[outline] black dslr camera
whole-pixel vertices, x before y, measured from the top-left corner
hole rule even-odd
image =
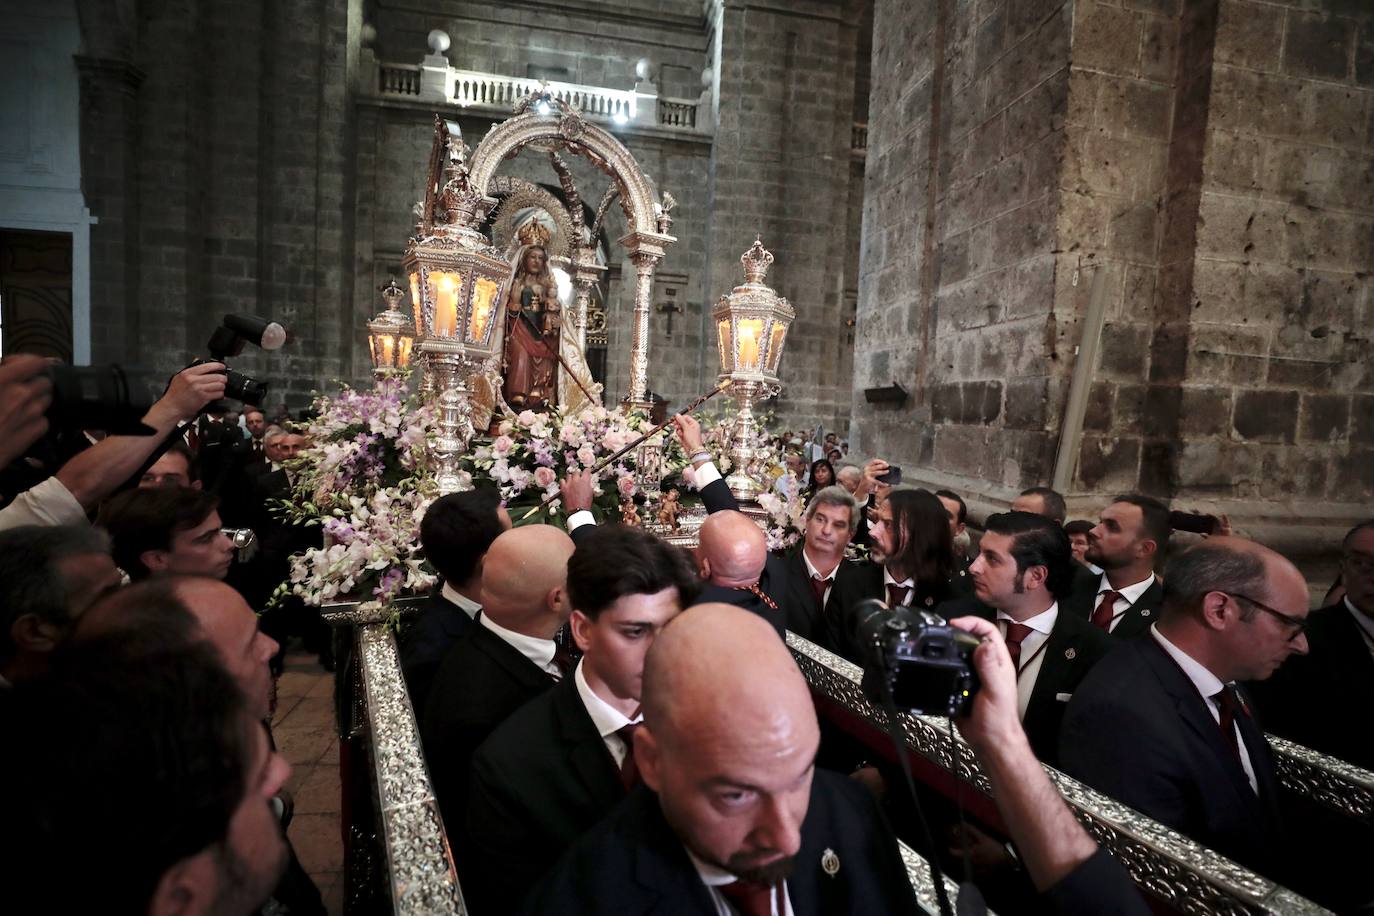
[[[227,367],[227,359],[242,352],[245,343],[251,343],[265,350],[278,350],[287,340],[287,332],[280,323],[256,317],[247,317],[229,314],[224,316],[223,323],[213,333],[207,345],[212,360],[196,360],[190,365],[198,365],[208,361],[216,361],[226,364],[226,380],[225,397],[251,405],[260,407],[267,394],[269,385]]]
[[[119,365],[91,366],[74,366],[55,364],[46,369],[52,388],[52,401],[46,413],[50,427],[55,432],[95,429],[118,435],[152,435],[153,431],[140,422],[152,404],[133,395],[126,373]]]
[[[889,694],[897,707],[916,713],[955,717],[967,714],[980,684],[971,656],[981,641],[969,632],[950,626],[946,620],[930,612],[904,607],[890,609],[881,601],[872,599],[861,602],[855,612],[859,622],[859,635],[866,655],[861,688],[871,700],[884,705]]]

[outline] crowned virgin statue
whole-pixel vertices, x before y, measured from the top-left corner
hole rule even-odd
[[[497,327],[496,357],[488,370],[473,379],[474,423],[480,427],[495,423],[500,416],[527,410],[542,412],[557,408],[575,413],[589,403],[600,403],[601,386],[593,382],[587,362],[570,327],[565,327],[565,316],[573,304],[572,281],[565,271],[551,265],[549,255],[550,229],[535,217],[521,224],[514,241],[520,244],[511,257],[512,272],[501,320]]]
[[[557,403],[557,378],[562,311],[558,295],[558,285],[548,262],[547,248],[541,243],[522,245],[515,262],[506,309],[502,396],[512,409],[542,411]],[[527,225],[540,226],[534,222]]]

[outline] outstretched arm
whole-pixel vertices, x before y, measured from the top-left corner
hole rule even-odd
[[[88,511],[132,476],[156,450],[178,424],[195,417],[205,405],[223,396],[226,382],[223,363],[209,362],[184,369],[172,378],[166,391],[143,418],[143,423],[153,429],[156,434],[148,436],[110,436],[69,460],[55,476]]]

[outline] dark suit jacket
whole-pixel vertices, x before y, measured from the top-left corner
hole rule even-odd
[[[1291,655],[1268,680],[1248,685],[1265,730],[1365,768],[1374,768],[1374,730],[1354,723],[1350,710],[1368,711],[1374,708],[1374,661],[1354,619],[1342,602],[1311,612],[1307,631],[1308,655]]]
[[[857,564],[853,575],[837,581],[832,589],[827,605],[830,646],[832,650],[856,664],[864,665],[865,655],[859,641],[858,627],[861,621],[857,619],[856,607],[859,602],[869,599],[886,600],[883,565],[871,562]],[[933,610],[943,602],[972,595],[972,583],[963,566],[957,566],[949,582],[933,586],[918,584],[916,593],[908,603],[914,609]]]
[[[1279,788],[1271,752],[1252,717],[1240,714],[1237,719],[1260,791],[1252,790],[1241,766],[1228,749],[1206,703],[1186,675],[1151,635],[1120,643],[1080,684],[1066,713],[1061,731],[1060,758],[1065,772],[1204,845],[1266,876],[1281,879],[1280,863],[1286,861],[1277,804]]]
[[[417,720],[421,719],[424,705],[436,674],[445,656],[455,643],[477,626],[475,620],[460,607],[442,596],[440,589],[436,588],[430,596],[428,604],[406,632],[399,648],[399,659]]]
[[[599,821],[625,797],[617,767],[593,723],[571,677],[523,706],[494,731],[474,756],[466,816],[469,853],[459,864],[464,897],[472,912],[478,916],[514,912],[536,882],[551,869],[568,847]]]
[[[759,590],[771,598],[777,609],[771,607],[751,591],[707,582],[696,600],[698,604],[716,602],[734,605],[750,611],[766,619],[784,639],[788,616],[786,590],[788,574],[785,562],[779,557],[769,554],[759,582]]]
[[[833,600],[837,586],[843,592],[852,586],[851,579],[862,574],[862,564],[843,559],[835,572],[830,594],[824,608],[817,606],[810,584],[810,576],[801,552],[803,547],[799,546],[783,560],[786,576],[780,604],[785,610],[787,629],[833,652],[831,615],[837,613]]]
[[[1143,634],[1158,620],[1162,599],[1162,583],[1156,575],[1154,582],[1124,614],[1110,635],[1123,638],[1129,638]],[[1084,573],[1075,576],[1070,595],[1063,604],[1064,608],[1085,620],[1090,620],[1095,609],[1101,577],[1083,567]]]
[[[526,901],[525,914],[636,916],[685,916],[716,913],[709,894],[691,863],[680,840],[664,820],[656,794],[641,786],[611,815],[574,845]],[[807,814],[801,828],[802,844],[787,889],[796,916],[831,914],[898,916],[919,912],[892,833],[874,801],[860,785],[827,771],[816,770]],[[820,863],[826,850],[833,850],[841,865],[833,877],[825,874]]]
[[[1052,766],[1059,767],[1059,740],[1062,723],[1071,696],[1091,669],[1116,646],[1110,636],[1088,622],[1061,609],[1042,651],[1043,655],[1022,723],[1037,758]],[[936,612],[949,619],[970,614],[996,621],[996,611],[973,598],[943,603]]]
[[[496,727],[519,708],[554,685],[553,678],[488,629],[479,625],[452,647],[440,665],[424,705],[421,733],[426,758],[451,841],[461,847],[463,820],[461,813],[467,791],[471,756]]]
[[[1053,913],[1062,916],[1147,916],[1152,911],[1123,867],[1104,848],[1099,850],[1044,892]]]

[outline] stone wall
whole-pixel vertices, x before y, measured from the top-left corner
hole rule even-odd
[[[814,2],[725,4],[721,17],[720,107],[710,167],[710,221],[707,240],[706,285],[712,296],[702,317],[703,365],[698,388],[710,387],[719,371],[711,350],[715,331],[708,329],[709,309],[716,297],[744,281],[739,258],[759,235],[777,260],[768,282],[797,310],[780,371],[784,395],[772,408],[788,426],[840,425],[849,405],[848,340],[843,292],[854,287],[856,240],[851,229],[858,196],[853,190],[850,156],[857,39],[854,23],[861,19],[863,4],[842,5]]]
[[[855,379],[855,435],[862,450],[917,464],[929,479],[957,483],[991,506],[1025,486],[1050,482],[1094,272],[1103,270],[1108,308],[1070,491],[1086,509],[1114,491],[1141,489],[1262,519],[1300,514],[1344,525],[1370,493],[1369,267],[1374,250],[1372,141],[1374,8],[1364,3],[1177,0],[1006,0],[969,4],[935,0],[924,4],[878,3],[872,71],[905,76],[873,88]],[[895,381],[912,391],[910,403],[897,409],[864,404],[861,389]]]
[[[359,369],[349,358],[354,333],[350,307],[352,125],[350,36],[356,46],[361,4],[355,0],[306,0],[250,5],[225,0],[185,0],[140,6],[136,15],[120,19],[108,4],[83,3],[83,174],[86,193],[99,223],[93,228],[93,359],[136,365],[153,385],[198,355],[224,312],[273,315],[290,326],[297,341],[275,356],[248,351],[233,365],[274,383],[268,404],[304,405],[311,390],[336,378],[356,377]]]

